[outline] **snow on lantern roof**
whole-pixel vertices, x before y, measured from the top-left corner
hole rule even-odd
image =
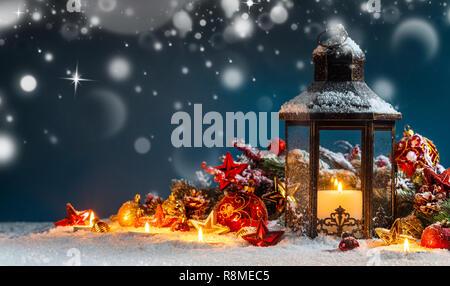
[[[347,32],[342,24],[338,24],[330,30],[331,34],[330,38],[319,44],[314,53],[335,53],[336,57],[351,55],[355,58],[360,59],[364,59],[365,55],[357,43],[356,43],[349,37]],[[323,33],[318,36],[320,37]]]
[[[386,120],[401,120],[401,114],[371,90],[364,81],[364,73],[365,55],[357,44],[350,38],[342,25],[337,25],[330,39],[320,43],[321,32],[318,38],[318,46],[313,53],[313,60],[315,64],[314,82],[301,94],[282,105],[279,115],[279,120],[299,120],[297,121],[316,119],[353,119]]]

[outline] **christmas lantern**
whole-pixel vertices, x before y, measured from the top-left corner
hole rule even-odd
[[[387,211],[386,216],[395,217],[393,180],[395,168],[386,156],[386,164],[379,164],[374,174],[374,155],[375,138],[385,137],[382,142],[391,142],[391,146],[380,155],[391,153],[395,142],[395,121],[401,119],[402,115],[372,91],[364,81],[364,65],[366,59],[364,53],[354,41],[350,38],[342,25],[338,25],[333,29],[325,31],[318,36],[318,46],[313,53],[313,61],[315,65],[314,81],[303,93],[284,104],[279,112],[279,119],[285,121],[286,151],[286,193],[296,199],[292,202],[286,202],[286,224],[295,231],[314,237],[321,233],[328,235],[341,236],[344,231],[354,236],[369,238],[372,234],[373,218],[381,206]],[[337,152],[338,147],[346,151]]]
[[[253,193],[240,191],[235,191],[227,194],[217,205],[217,222],[225,226],[228,226],[231,231],[235,232],[244,227],[257,227],[261,219],[265,223],[267,223],[268,216],[266,208],[263,202],[255,195]]]

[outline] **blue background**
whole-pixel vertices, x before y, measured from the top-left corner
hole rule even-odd
[[[80,15],[50,15],[48,6],[41,8],[48,17],[34,24],[27,13],[19,28],[1,31],[0,38],[6,39],[6,44],[0,47],[0,90],[5,103],[0,110],[0,131],[12,133],[18,140],[19,155],[12,165],[0,169],[0,221],[52,221],[65,217],[65,203],[70,202],[78,209],[93,208],[99,216],[106,217],[116,212],[123,202],[132,198],[137,193],[155,192],[166,198],[170,192],[169,186],[172,178],[195,179],[195,172],[204,160],[210,165],[220,164],[218,157],[226,151],[222,148],[173,148],[169,139],[173,128],[170,123],[176,101],[182,104],[182,110],[193,113],[193,103],[203,103],[203,111],[234,112],[238,111],[275,112],[286,101],[299,94],[312,81],[313,67],[310,61],[319,27],[308,34],[304,30],[311,22],[323,27],[333,18],[343,22],[352,37],[366,53],[366,82],[371,86],[378,78],[388,78],[395,88],[395,94],[389,101],[403,113],[403,120],[397,124],[399,137],[405,124],[410,124],[415,131],[433,140],[440,152],[442,165],[448,166],[450,162],[448,123],[450,76],[450,28],[445,1],[398,3],[399,18],[389,23],[361,10],[361,1],[295,1],[286,23],[275,26],[267,33],[256,26],[250,38],[234,43],[225,43],[219,48],[211,46],[212,31],[198,27],[198,21],[211,10],[213,18],[223,17],[218,1],[201,1],[191,12],[195,29],[185,37],[165,37],[164,32],[173,28],[171,21],[152,32],[150,36],[163,42],[164,48],[160,51],[142,47],[137,36],[112,33],[105,29],[91,29],[88,36],[83,36],[71,41],[64,39],[59,31],[63,18],[78,23]],[[102,106],[92,105],[86,99],[92,91],[99,88],[110,90],[118,94],[125,104],[128,114],[125,126],[118,134],[105,138],[101,134],[104,123]],[[406,37],[397,48],[392,48],[393,34],[399,24],[410,18],[423,19],[433,27],[439,36],[439,49],[431,59],[427,59],[427,42],[420,37]],[[111,80],[106,71],[108,60],[118,55],[128,58],[134,71],[128,81],[118,82]],[[238,67],[245,74],[245,81],[241,88],[234,90],[225,89],[216,73],[229,66]],[[31,73],[38,79],[38,89],[31,95],[23,95],[18,88],[18,81],[23,73]],[[82,83],[76,95],[70,82],[62,79],[67,69],[74,70],[77,62],[82,76],[96,81]],[[145,154],[138,154],[134,148],[134,141],[143,135],[151,140],[151,150]],[[37,49],[52,51],[55,57],[54,62],[46,63]],[[215,21],[216,31],[224,31],[226,21]],[[58,144],[51,144],[45,130],[58,137]],[[14,123],[8,123],[3,120],[7,113],[14,114]],[[260,5],[264,12],[274,5],[274,1]],[[250,17],[261,13],[255,7],[251,7]],[[194,36],[197,30],[202,33],[202,40],[196,40]],[[209,69],[205,67],[205,60],[211,60],[213,67]],[[297,61],[304,61],[304,69],[296,68]],[[190,69],[186,76],[180,71],[184,66]],[[142,87],[142,93],[135,93],[136,84]],[[198,46],[194,52],[188,46],[193,43]],[[298,25],[297,31],[290,28],[293,23]],[[281,138],[285,127],[280,123]],[[265,47],[263,52],[258,51],[258,45]],[[201,46],[206,47],[203,53],[197,49]],[[240,14],[247,9],[243,3]],[[152,90],[159,92],[153,97]],[[46,26],[51,21],[52,29]]]

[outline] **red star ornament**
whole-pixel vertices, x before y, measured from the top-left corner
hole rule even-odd
[[[242,236],[242,238],[250,243],[255,246],[262,247],[274,246],[275,245],[280,241],[284,233],[284,231],[269,231],[263,221],[261,220],[258,225],[256,233],[249,234],[245,235]]]
[[[86,225],[89,223],[90,217],[93,212],[92,210],[79,211],[75,210],[73,206],[69,203],[66,205],[67,211],[67,218],[61,220],[53,223],[57,226],[75,226],[73,225],[82,226]]]
[[[450,168],[446,170],[442,173],[441,174],[437,174],[434,170],[430,168],[426,168],[424,171],[424,175],[428,184],[431,185],[436,185],[441,186],[443,191],[445,192],[447,196],[450,194]]]
[[[225,177],[220,179],[220,190],[222,190],[228,186],[231,183],[235,184],[236,182],[236,175],[238,175],[242,173],[248,166],[248,164],[243,164],[235,163],[232,156],[230,152],[227,152],[225,159],[222,165],[214,167],[214,168],[219,170],[223,172]]]

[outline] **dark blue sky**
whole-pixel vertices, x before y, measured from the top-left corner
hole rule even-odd
[[[280,1],[289,14],[285,23],[275,25],[267,32],[255,24],[250,37],[229,43],[222,37],[232,20],[225,17],[219,1],[199,1],[186,9],[193,23],[193,30],[184,37],[170,35],[174,29],[171,19],[158,18],[162,24],[138,36],[131,34],[118,34],[108,28],[106,18],[104,27],[89,27],[90,15],[61,13],[62,6],[56,8],[56,15],[51,15],[52,5],[32,3],[17,24],[17,28],[7,27],[0,30],[1,93],[0,132],[14,135],[18,143],[18,155],[12,164],[0,169],[0,221],[30,221],[55,220],[65,216],[65,203],[70,202],[78,209],[93,208],[100,216],[107,217],[137,193],[144,194],[154,191],[164,197],[168,197],[171,178],[193,179],[203,160],[214,166],[225,150],[204,148],[176,149],[171,146],[170,136],[174,126],[170,126],[170,118],[177,108],[192,113],[194,103],[202,103],[204,112],[277,111],[283,103],[300,93],[312,80],[311,54],[316,45],[315,36],[330,22],[342,21],[350,35],[366,53],[366,81],[371,87],[377,83],[381,90],[391,96],[388,100],[403,113],[403,120],[397,124],[399,136],[405,124],[410,124],[415,131],[433,140],[437,145],[443,166],[450,166],[448,119],[450,79],[450,23],[445,2],[399,1],[398,5],[383,4],[379,20],[361,10],[361,1]],[[114,57],[126,58],[131,68],[131,75],[123,81],[114,80],[108,72],[108,65]],[[240,88],[231,91],[223,85],[221,78],[226,68],[236,68],[242,72],[244,82]],[[277,2],[259,4],[250,9],[250,21],[263,20]],[[81,76],[95,81],[81,82],[76,95],[70,81],[64,79],[67,70],[74,72],[77,62]],[[24,74],[32,74],[39,84],[34,92],[27,94],[20,90],[19,81]],[[412,19],[420,24],[413,31],[406,29],[395,46],[395,30]],[[137,153],[133,144],[142,136],[151,142],[150,151],[144,154]],[[437,34],[437,49],[434,54],[429,29]],[[46,63],[43,55],[48,52],[52,53],[54,60]],[[149,9],[161,2],[154,0],[145,2]],[[32,18],[37,10],[45,17],[37,21]],[[243,3],[237,17],[249,10]],[[154,43],[162,43],[162,50],[155,50]],[[99,90],[108,95],[106,101],[99,95]],[[6,122],[7,115],[13,115],[13,122]],[[207,19],[206,27],[199,24],[201,19]],[[82,27],[88,27],[86,34],[81,33]],[[206,61],[211,61],[212,68],[206,67]],[[61,31],[62,27],[69,27],[71,31]],[[187,74],[182,73],[183,67],[189,69]],[[122,1],[129,4],[133,8],[133,1]],[[143,90],[136,93],[137,85]],[[202,39],[195,38],[198,32]]]

